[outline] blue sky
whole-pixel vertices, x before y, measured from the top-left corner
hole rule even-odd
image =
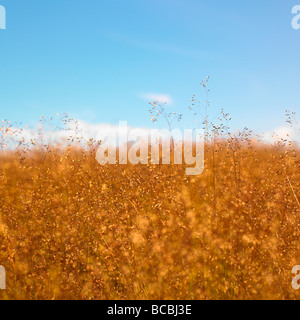
[[[241,128],[247,126],[257,131],[268,131],[284,125],[284,108],[300,112],[300,31],[291,28],[292,7],[299,3],[295,0],[255,0],[251,1],[229,0],[204,1],[200,0],[85,0],[0,0],[0,4],[6,8],[7,18],[7,30],[0,30],[0,118],[32,125],[43,115],[49,117],[58,113],[66,112],[75,117],[91,123],[116,123],[120,120],[127,120],[130,126],[151,126],[147,97],[164,96],[170,100],[168,110],[184,114],[183,126],[188,127],[193,124],[193,117],[187,110],[192,94],[198,94],[202,97],[200,82],[207,75],[211,76],[210,87],[211,115],[223,108],[231,114],[233,128]]]

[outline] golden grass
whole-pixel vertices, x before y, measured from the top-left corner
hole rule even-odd
[[[299,150],[277,146],[247,144],[220,141],[206,145],[204,174],[197,177],[187,177],[183,166],[154,165],[114,165],[101,167],[96,161],[94,153],[83,149],[69,148],[65,150],[31,151],[29,156],[23,157],[16,151],[3,154],[0,161],[0,264],[5,266],[7,274],[7,290],[0,292],[0,299],[296,299],[300,296],[291,286],[293,266],[300,264],[300,224],[299,191],[300,187]]]

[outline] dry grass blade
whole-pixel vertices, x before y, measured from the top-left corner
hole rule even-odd
[[[289,183],[291,189],[297,203],[299,208],[300,208],[300,204],[296,194],[289,178],[287,176],[287,179]]]

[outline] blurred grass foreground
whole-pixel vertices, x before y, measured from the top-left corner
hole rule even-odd
[[[6,268],[7,283],[6,290],[0,290],[0,299],[296,299],[300,295],[291,286],[293,266],[300,264],[300,211],[299,196],[300,182],[299,149],[295,144],[283,141],[270,145],[248,138],[246,134],[221,136],[221,130],[215,131],[205,146],[205,169],[202,175],[194,177],[185,176],[185,165],[112,165],[100,166],[95,159],[95,149],[92,142],[88,140],[87,147],[70,145],[64,148],[33,140],[27,143],[23,138],[17,141],[14,148],[5,148],[7,137],[16,133],[12,127],[4,123],[1,128],[0,191],[0,264]]]

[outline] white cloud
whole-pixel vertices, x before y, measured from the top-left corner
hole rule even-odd
[[[300,143],[300,128],[299,126],[291,127],[284,126],[276,129],[270,132],[263,133],[263,137],[267,142],[272,143],[282,140],[286,140],[294,142]]]
[[[144,93],[146,94],[140,94],[141,97],[149,102],[157,101],[164,104],[172,104],[173,101],[170,95],[166,94],[148,93]]]
[[[80,120],[75,123],[68,124],[68,127],[61,130],[48,130],[50,129],[41,130],[37,127],[33,128],[24,128],[20,129],[12,128],[14,139],[9,138],[10,134],[8,133],[5,141],[9,143],[10,146],[13,146],[22,140],[30,145],[36,141],[38,142],[37,145],[41,143],[45,145],[51,144],[52,145],[60,144],[63,146],[69,145],[77,141],[87,142],[91,139],[98,141],[100,140],[104,141],[104,137],[110,137],[106,141],[112,144],[115,144],[114,139],[116,137],[116,142],[124,140],[127,135],[126,130],[118,124],[115,125],[107,123],[101,123],[95,124]],[[293,127],[283,126],[269,132],[263,133],[261,136],[262,140],[268,143],[273,143],[282,139],[294,142],[300,143],[300,127],[298,125]],[[150,135],[150,128],[145,128],[133,127],[127,126],[128,134],[132,131],[142,130]],[[151,98],[157,98],[156,95]],[[0,134],[2,128],[0,126]]]
[[[122,126],[105,123],[94,124],[79,120],[68,125],[68,127],[63,129],[41,130],[38,127],[34,128],[21,128],[14,130],[13,139],[10,138],[6,141],[12,146],[18,143],[19,140],[30,144],[36,141],[37,145],[41,143],[45,145],[51,144],[52,145],[58,144],[67,145],[72,144],[72,139],[76,144],[76,141],[83,143],[87,142],[91,139],[98,141],[107,141],[112,144],[118,143],[118,141],[124,140],[127,135],[126,128]],[[129,134],[133,130],[143,130],[149,132],[150,130],[146,128],[131,127],[127,125],[127,130]]]

